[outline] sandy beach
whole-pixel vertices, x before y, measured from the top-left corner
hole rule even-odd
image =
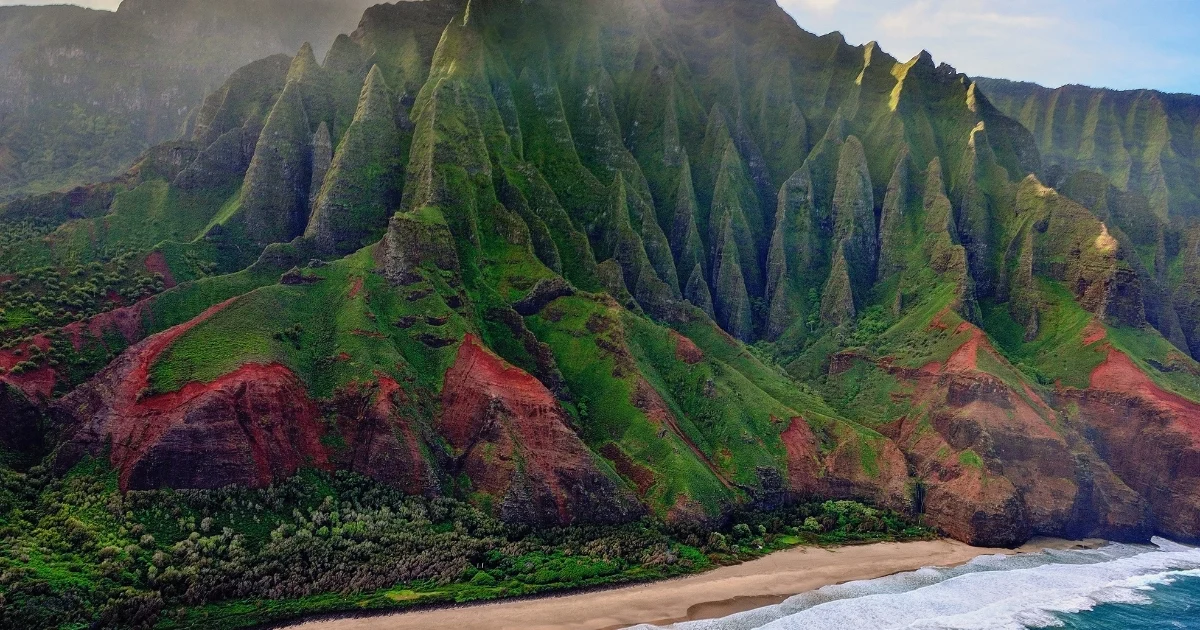
[[[596,592],[371,617],[313,621],[289,627],[295,630],[615,630],[645,623],[660,625],[682,621],[714,618],[781,602],[789,597],[828,585],[858,580],[872,579],[929,566],[955,566],[982,555],[1041,550],[1047,547],[1095,546],[1097,541],[1077,543],[1039,539],[1016,551],[973,547],[951,540],[903,543],[885,543],[828,549],[803,547],[780,552],[750,562],[684,578]]]

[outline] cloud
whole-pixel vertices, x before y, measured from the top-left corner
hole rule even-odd
[[[842,2],[842,0],[795,0],[792,2],[783,2],[784,7],[789,4],[801,6],[810,10],[822,13],[829,13],[835,10]]]
[[[908,38],[917,37],[944,38],[949,34],[956,36],[968,33],[974,36],[999,37],[1012,37],[1015,31],[1050,29],[1059,24],[1059,20],[1053,16],[1034,13],[1014,12],[1000,12],[978,1],[948,0],[919,0],[900,9],[885,13],[878,22],[881,32]]]

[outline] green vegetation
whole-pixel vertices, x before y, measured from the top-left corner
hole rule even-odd
[[[30,472],[0,472],[0,626],[230,628],[322,613],[399,609],[588,588],[682,575],[791,546],[928,537],[890,508],[979,543],[1018,545],[1022,536],[1096,530],[1133,538],[1171,521],[1176,497],[1177,427],[1164,421],[1163,457],[1123,469],[1102,426],[1076,411],[1105,400],[1079,392],[1112,345],[1165,389],[1200,399],[1200,369],[1187,355],[1200,308],[1195,236],[1170,225],[1157,165],[1144,163],[1146,204],[1077,175],[1058,193],[1027,173],[1045,173],[1027,132],[994,110],[973,83],[922,55],[904,64],[878,49],[800,32],[771,2],[696,2],[689,10],[638,0],[512,2],[408,2],[376,6],[320,63],[310,45],[294,58],[271,56],[236,71],[193,116],[190,137],[154,148],[119,181],[0,207],[0,345],[4,385],[0,457]],[[208,484],[238,466],[270,489],[139,490]],[[112,115],[73,114],[100,139],[124,137]],[[1145,113],[1127,124],[1156,143],[1165,139],[1159,114]],[[236,383],[262,367],[287,388]],[[521,522],[578,524],[564,529],[528,529]],[[215,62],[198,46],[184,66]],[[119,361],[129,346],[173,328]],[[10,152],[0,145],[0,187]]]
[[[63,268],[39,268],[8,275],[0,284],[0,343],[9,344],[20,339],[124,306],[128,306],[165,290],[164,279],[161,275],[148,273],[135,250],[123,249],[111,254],[101,254],[95,262]]]
[[[321,613],[381,611],[436,604],[459,603],[640,582],[700,572],[718,565],[740,562],[795,545],[924,539],[932,533],[890,512],[847,501],[798,504],[773,513],[736,513],[722,529],[677,531],[650,520],[623,526],[534,530],[506,525],[454,499],[419,499],[352,474],[309,471],[264,490],[116,492],[116,472],[95,460],[84,462],[60,479],[37,467],[27,475],[4,471],[0,486],[0,627],[71,628],[84,624],[126,628],[237,628]]]
[[[1089,387],[1091,373],[1106,359],[1106,353],[1094,343],[1084,344],[1084,331],[1096,317],[1080,307],[1071,294],[1061,283],[1041,280],[1039,296],[1043,306],[1037,337],[1027,343],[1024,339],[1025,330],[1011,319],[1007,305],[997,306],[986,303],[982,304],[984,317],[983,327],[996,342],[997,349],[1020,371],[1028,378],[1044,386],[1050,386],[1056,383],[1078,388]]]

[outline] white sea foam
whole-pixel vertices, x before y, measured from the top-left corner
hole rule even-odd
[[[1147,591],[1185,575],[1200,576],[1200,550],[1157,539],[1155,548],[1114,544],[1098,550],[1076,551],[1053,551],[1014,557],[986,556],[954,569],[929,568],[876,580],[833,586],[794,597],[779,605],[754,610],[721,619],[677,624],[672,630],[1021,630],[1061,625],[1057,614],[1082,612],[1104,603],[1148,603]],[[638,626],[642,630],[653,630],[653,626]]]

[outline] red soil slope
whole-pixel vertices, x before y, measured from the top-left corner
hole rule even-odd
[[[1088,391],[1064,390],[1058,395],[1078,406],[1077,421],[1083,425],[1101,453],[1126,483],[1145,497],[1150,505],[1156,531],[1181,540],[1196,541],[1200,526],[1200,404],[1160,387],[1124,353],[1106,344],[1107,360],[1093,371]],[[1102,341],[1103,335],[1094,335],[1093,343]]]
[[[443,412],[436,429],[451,444],[458,468],[472,480],[475,491],[493,498],[505,520],[549,524],[566,524],[579,520],[589,522],[619,520],[629,512],[632,499],[599,469],[595,457],[567,424],[567,416],[551,392],[537,379],[490,353],[475,336],[469,334],[460,346],[456,362],[446,374],[442,396]]]
[[[1144,502],[1107,467],[1096,453],[1063,422],[1050,405],[1026,386],[1015,388],[1000,377],[978,369],[982,353],[988,353],[998,366],[1005,363],[980,328],[964,321],[954,332],[970,336],[943,364],[935,362],[915,371],[884,364],[879,366],[907,385],[902,395],[911,411],[885,430],[900,445],[925,487],[924,513],[928,522],[962,541],[1018,544],[1032,535],[1067,536],[1105,535],[1120,538],[1136,538],[1144,529]]]
[[[233,300],[213,307],[195,319],[147,339],[131,349],[88,384],[54,404],[55,414],[75,428],[74,438],[63,449],[58,464],[66,467],[87,453],[97,455],[109,447],[122,489],[177,488],[215,488],[233,484],[260,487],[296,472],[302,466],[328,466],[328,457],[321,443],[317,408],[308,398],[303,386],[289,370],[280,365],[247,365],[211,383],[190,383],[178,392],[148,397],[150,368],[159,355],[184,333],[228,306]]]

